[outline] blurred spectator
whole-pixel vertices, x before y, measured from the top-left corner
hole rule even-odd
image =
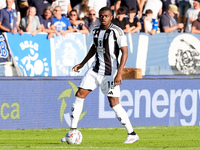
[[[74,8],[78,10],[78,15],[79,19],[83,19],[84,17],[88,17],[89,8],[88,5],[88,0],[82,0],[82,2],[76,5]]]
[[[89,13],[89,17],[85,17],[84,20],[86,28],[88,29],[90,33],[92,32],[94,27],[100,25],[99,17],[98,19],[96,16],[96,11],[94,10],[90,10]]]
[[[178,22],[180,23],[184,23],[186,20],[186,16],[185,16],[188,9],[191,8],[190,0],[179,0],[179,17]]]
[[[116,0],[116,6],[115,4],[116,9],[116,13],[117,15],[117,10],[121,7],[124,9],[126,14],[127,14],[128,10],[128,8],[132,7],[136,9],[136,13],[137,11],[141,0]]]
[[[179,0],[161,0],[163,6],[162,9],[162,14],[166,12],[168,9],[169,4],[173,4],[177,6],[178,8],[178,4]]]
[[[96,10],[94,11],[98,14],[96,15],[99,16],[99,10],[103,7],[107,6],[107,0],[88,0],[88,4],[89,10]]]
[[[184,32],[183,31],[184,26],[183,23],[178,23],[177,25],[177,21],[174,18],[175,14],[178,14],[178,7],[176,5],[170,4],[168,8],[167,12],[162,15],[160,21],[160,28],[161,32],[172,33],[178,33],[178,31],[179,33],[178,29],[182,30],[180,32]]]
[[[29,6],[35,7],[37,11],[36,14],[36,15],[40,16],[38,15],[42,15],[43,11],[46,7],[51,5],[51,3],[47,0],[28,0],[29,4]]]
[[[28,0],[17,0],[18,2],[19,9],[21,16],[21,18],[23,18],[27,16],[27,11],[29,7],[29,5]]]
[[[78,18],[77,11],[74,9],[73,8],[70,12],[69,16],[70,22],[72,26],[72,27],[74,30],[72,31],[76,32],[85,33],[89,33],[88,29],[85,27],[84,22],[83,20],[78,20]]]
[[[162,2],[159,0],[141,0],[140,7],[140,17],[142,12],[143,17],[144,16],[147,9],[151,9],[153,13],[153,14],[152,18],[157,19],[162,15]]]
[[[19,26],[21,19],[21,14],[19,8],[19,3],[18,5],[19,1],[18,3],[19,0],[15,0],[15,2],[12,6],[12,8],[16,10],[17,14],[17,28],[19,28]]]
[[[53,21],[57,31],[60,33],[61,33],[62,36],[64,36],[68,33],[73,32],[73,29],[70,22],[68,18],[62,16],[62,11],[60,6],[56,6],[54,9],[54,14]]]
[[[40,17],[36,16],[36,9],[35,7],[31,7],[27,10],[29,10],[28,12],[28,16],[25,17],[21,19],[21,21],[20,25],[21,29],[25,32],[31,32],[31,36],[35,36],[37,33],[41,32],[41,27],[40,23],[39,18]]]
[[[55,27],[54,23],[52,19],[53,15],[52,8],[53,7],[49,6],[45,8],[43,12],[43,15],[39,16],[39,18],[41,26],[41,31],[44,32],[48,33],[48,39],[53,37],[53,33],[56,33],[57,37],[59,35]]]
[[[52,6],[53,8],[57,6],[60,6],[62,11],[62,15],[67,16],[69,15],[69,13],[72,9],[71,5],[70,0],[53,0]]]
[[[186,13],[186,21],[185,32],[191,32],[191,30],[192,22],[196,20],[198,17],[197,17],[200,10],[200,0],[193,0],[193,8],[189,8]]]
[[[136,33],[136,32],[140,32],[141,28],[141,24],[140,21],[136,16],[136,9],[131,7],[132,8],[129,8],[128,12],[128,16],[129,18],[128,19],[130,27],[129,32]]]
[[[143,28],[145,33],[151,33],[149,34],[154,35],[156,32],[158,28],[158,20],[153,18],[153,11],[151,9],[147,9],[145,13],[145,16],[143,22]]]
[[[128,33],[130,28],[129,22],[127,18],[125,18],[125,11],[122,7],[117,10],[116,18],[113,19],[112,22],[113,23],[121,28],[124,32],[124,33]]]
[[[192,24],[192,26],[191,33],[195,33],[200,34],[200,12],[198,13],[198,17]]]
[[[0,9],[2,9],[6,7],[6,0],[1,0],[0,5]]]
[[[18,32],[19,34],[23,34],[23,32],[19,27],[17,24],[17,11],[13,9],[12,10],[12,6],[14,2],[14,0],[6,0],[6,6],[5,8],[0,10],[0,31],[3,32],[10,32],[14,34],[16,34]]]
[[[110,7],[111,11],[112,9],[112,15],[115,16],[114,11],[115,13],[115,0],[107,0],[107,6]]]
[[[78,4],[82,2],[82,0],[70,0],[71,6],[73,8]]]
[[[0,0],[0,9],[2,9],[6,7],[6,0]],[[12,5],[12,9],[15,9],[16,11],[16,6],[17,2],[15,1]]]

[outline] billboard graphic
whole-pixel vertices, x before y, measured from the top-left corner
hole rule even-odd
[[[72,73],[72,68],[77,64],[81,63],[81,62],[84,58],[85,57],[87,52],[84,34],[76,33],[69,33],[64,36],[55,36],[53,40],[51,41],[55,41],[53,43],[54,46],[52,46],[52,63],[54,64],[53,71],[53,75],[56,76],[75,76],[80,75],[78,76],[84,75],[84,73],[87,69],[87,64],[79,73],[73,72]]]
[[[168,61],[169,59],[169,64],[172,68],[175,73],[177,72],[181,72],[178,74],[187,74],[185,75],[199,74],[200,72],[200,41],[194,36],[190,34],[182,34],[173,39],[169,49]]]
[[[7,33],[9,44],[15,59],[24,76],[50,76],[52,75],[51,66],[51,62],[50,57],[51,59],[50,46],[50,40],[48,40],[44,34],[38,34],[34,36],[32,36],[29,34],[25,34],[21,36],[18,34],[14,35],[10,33]]]
[[[29,33],[22,36],[18,34],[14,35],[10,33],[7,33],[8,41],[12,52],[19,66],[23,72],[25,76],[83,76],[87,69],[94,61],[94,56],[82,69],[79,73],[72,72],[72,67],[77,64],[78,64],[83,60],[92,44],[92,34],[69,33],[64,36],[60,35],[50,39],[51,40],[46,39],[46,34],[38,34],[32,38]],[[196,34],[176,33],[164,33],[156,34],[153,36],[143,33],[132,33],[126,34],[128,45],[129,54],[127,62],[125,67],[136,68],[142,68],[142,75],[195,75],[200,73],[199,69],[200,63],[200,56],[199,54],[200,46],[199,38],[200,40],[200,35]]]
[[[64,118],[66,122],[68,125],[69,127],[71,124],[71,117],[70,112],[65,113],[65,112],[67,105],[67,100],[69,100],[69,98],[73,97],[78,89],[76,85],[73,82],[69,81],[68,80],[68,84],[72,87],[70,88],[65,89],[61,94],[60,94],[58,99],[56,100],[60,101],[58,100],[62,100],[60,110],[60,122],[63,123],[63,115],[64,117]],[[79,120],[79,121],[84,117],[87,112],[88,111],[83,111],[85,112],[81,113]]]
[[[80,79],[69,80],[68,78],[54,78],[50,77],[40,78],[42,77],[28,79],[27,76],[23,81],[23,77],[20,77],[20,79],[14,78],[14,80],[10,79],[6,80],[1,80],[1,90],[0,105],[1,112],[0,115],[0,129],[19,129],[42,128],[69,128],[71,122],[70,118],[71,110],[75,98],[74,94],[80,81]],[[121,90],[120,103],[127,112],[133,126],[185,126],[200,125],[200,103],[199,99],[200,95],[199,83],[199,79],[186,79],[178,80],[174,79],[152,80],[144,79],[142,80],[123,80],[123,84],[121,86]],[[81,115],[81,119],[78,124],[78,127],[118,127],[122,126],[116,117],[115,113],[110,107],[106,96],[104,96],[99,88],[97,88],[87,96],[84,102],[84,107]]]
[[[11,61],[12,59],[11,58],[10,49],[7,41],[4,35],[0,33],[0,63],[12,62]]]

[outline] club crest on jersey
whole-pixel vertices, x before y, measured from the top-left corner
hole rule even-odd
[[[105,33],[105,39],[109,38],[108,37],[108,33]]]

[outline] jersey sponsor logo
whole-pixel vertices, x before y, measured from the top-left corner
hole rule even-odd
[[[98,46],[101,47],[103,47],[103,41],[101,40],[98,41]]]
[[[97,52],[100,53],[105,53],[105,48],[101,48],[97,47]]]

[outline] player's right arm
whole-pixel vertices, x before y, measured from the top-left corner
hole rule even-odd
[[[90,49],[88,53],[81,63],[74,66],[72,69],[73,70],[76,72],[79,72],[79,68],[80,70],[85,64],[86,63],[87,63],[89,59],[93,57],[96,51],[95,46],[94,44],[93,44]]]

